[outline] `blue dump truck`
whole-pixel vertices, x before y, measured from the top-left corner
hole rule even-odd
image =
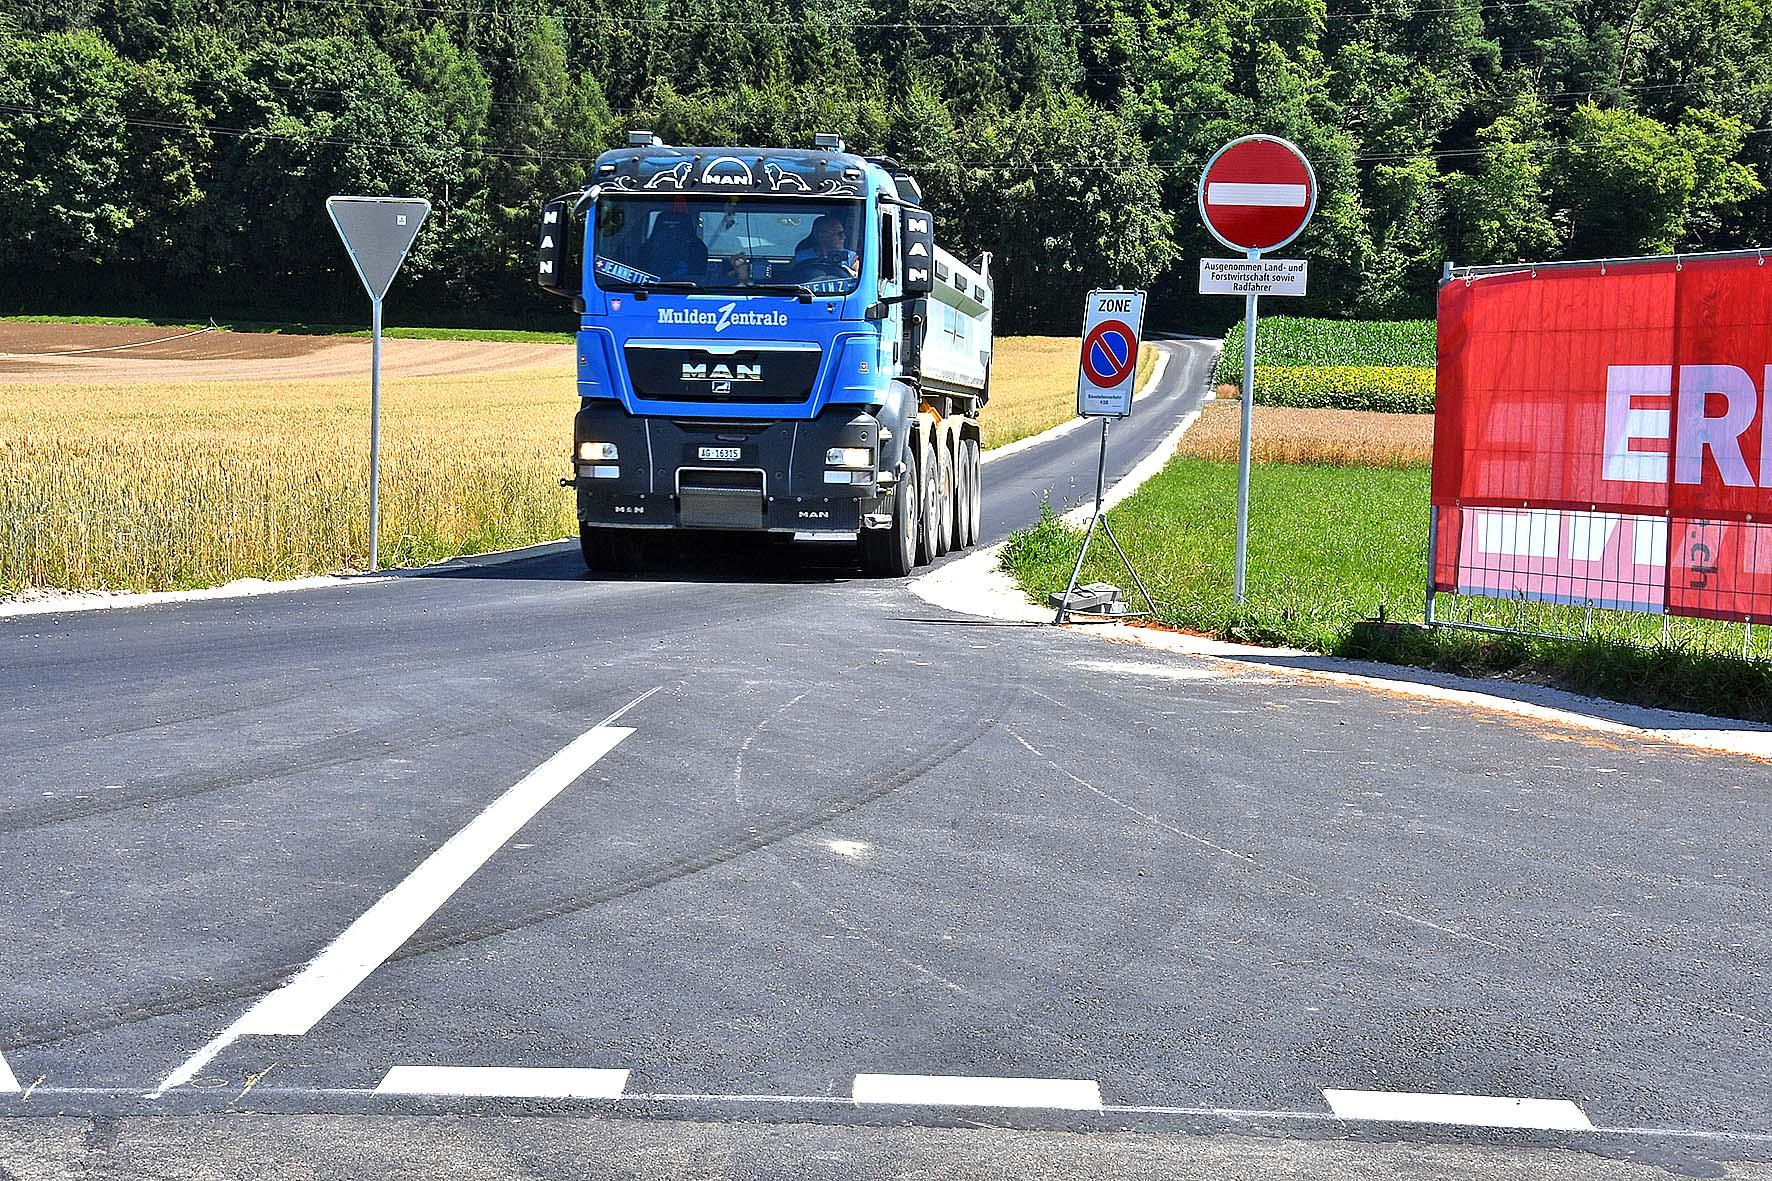
[[[647,531],[702,530],[854,543],[866,571],[892,577],[979,539],[981,494],[980,413],[988,398],[992,352],[990,256],[963,263],[939,247],[917,183],[890,159],[850,154],[838,137],[820,134],[811,149],[672,147],[641,130],[629,134],[627,147],[599,155],[586,188],[551,200],[542,207],[537,279],[543,289],[573,301],[579,320],[572,476],[584,558],[591,570],[631,569]]]

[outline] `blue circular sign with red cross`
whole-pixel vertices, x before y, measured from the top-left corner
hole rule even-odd
[[[1105,389],[1116,387],[1130,377],[1137,363],[1136,335],[1130,327],[1122,321],[1110,319],[1100,322],[1086,337],[1083,344],[1083,372],[1092,384]]]

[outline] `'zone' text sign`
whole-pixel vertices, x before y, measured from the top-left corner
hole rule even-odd
[[[1140,346],[1145,295],[1144,291],[1095,291],[1087,296],[1078,381],[1078,415],[1087,416],[1125,417],[1130,413]]]

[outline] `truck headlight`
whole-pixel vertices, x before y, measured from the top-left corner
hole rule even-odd
[[[611,442],[587,441],[579,444],[577,454],[579,460],[589,462],[617,460],[619,457],[617,445]]]
[[[873,450],[867,447],[833,447],[826,451],[825,464],[832,467],[863,468],[871,469],[873,465]]]

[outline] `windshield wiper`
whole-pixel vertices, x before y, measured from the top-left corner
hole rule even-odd
[[[737,290],[752,291],[762,291],[795,295],[803,303],[811,303],[815,294],[810,287],[800,284],[787,284],[749,284],[738,286]]]
[[[678,289],[695,290],[700,289],[700,285],[690,280],[661,280],[635,285],[632,289],[637,301],[645,301],[652,289]]]
[[[710,293],[750,293],[757,292],[795,295],[802,303],[809,303],[817,293],[807,286],[798,284],[776,284],[764,283],[750,284],[729,283],[702,285],[699,290]]]

